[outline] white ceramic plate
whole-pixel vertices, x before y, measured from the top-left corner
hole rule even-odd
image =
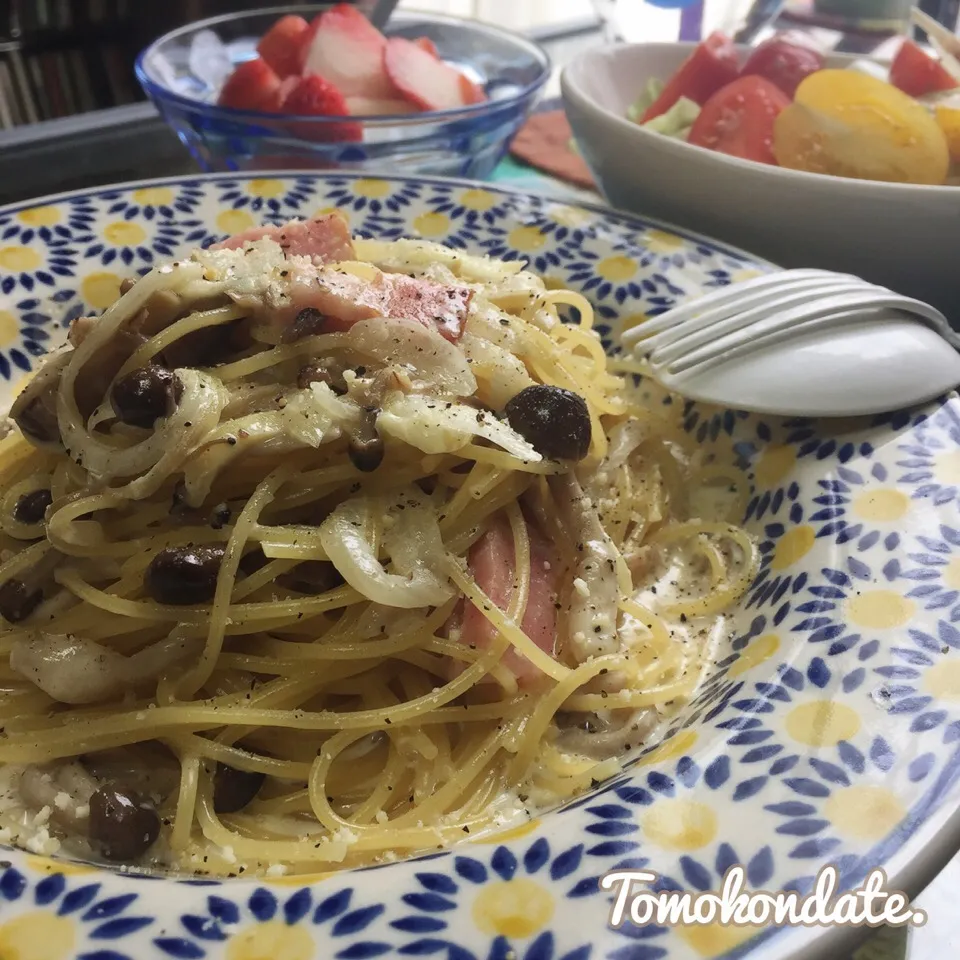
[[[715,889],[728,865],[742,863],[754,888],[805,887],[823,864],[839,864],[845,888],[855,885],[877,864],[914,889],[926,882],[957,847],[958,824],[948,821],[960,797],[960,400],[949,399],[918,412],[826,425],[803,420],[777,421],[687,404],[684,427],[703,443],[732,441],[749,469],[753,489],[745,521],[762,539],[763,567],[737,615],[737,632],[706,685],[665,732],[665,740],[591,795],[487,843],[464,844],[447,853],[363,871],[308,877],[224,881],[140,877],[8,851],[0,865],[0,956],[7,960],[293,960],[431,956],[453,960],[691,960],[702,957],[820,957],[843,938],[835,931],[769,929],[756,937],[735,928],[608,928],[608,899],[597,879],[612,868],[641,864],[660,873],[669,887]],[[0,385],[6,399],[25,381],[45,348],[61,339],[69,317],[108,305],[123,277],[206,241],[267,220],[275,222],[336,207],[348,214],[354,231],[390,238],[417,235],[500,257],[521,257],[594,301],[605,334],[712,287],[771,267],[731,248],[601,208],[574,207],[476,184],[448,180],[380,179],[290,174],[268,179],[221,176],[158,181],[66,195],[0,210]]]

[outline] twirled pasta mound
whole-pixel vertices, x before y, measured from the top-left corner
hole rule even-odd
[[[0,442],[0,612],[5,622],[0,639],[0,836],[42,851],[217,874],[316,870],[320,864],[356,865],[432,848],[507,826],[610,775],[695,688],[725,627],[724,612],[743,593],[755,568],[755,546],[733,523],[745,482],[732,466],[699,449],[681,428],[679,404],[647,403],[610,366],[582,295],[548,286],[519,263],[476,257],[425,242],[353,240],[336,215],[250,232],[129,281],[103,316],[74,321],[67,344],[49,358],[10,412],[18,427]]]

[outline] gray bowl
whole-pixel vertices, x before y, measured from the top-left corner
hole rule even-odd
[[[689,44],[638,44],[596,49],[583,54],[564,69],[561,80],[566,111],[580,149],[606,198],[613,206],[655,217],[744,248],[786,267],[815,267],[853,273],[936,305],[960,326],[960,272],[955,244],[960,236],[960,187],[909,185],[847,179],[807,173],[732,158],[651,132],[626,119],[626,109],[650,78],[667,79],[690,52]],[[844,66],[850,58],[836,57],[829,65]]]

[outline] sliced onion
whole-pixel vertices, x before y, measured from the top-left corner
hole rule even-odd
[[[437,264],[443,265],[455,276],[464,280],[484,283],[504,279],[518,273],[523,267],[522,261],[504,261],[485,256],[466,254],[434,242],[410,239],[387,241],[356,239],[354,243],[358,257],[390,272],[422,272]]]
[[[441,392],[457,396],[470,396],[477,390],[477,383],[463,352],[454,344],[442,337],[436,329],[412,320],[402,319],[374,318],[360,321],[354,324],[345,336],[345,342],[350,350],[375,359],[386,365],[398,365],[404,367],[415,376]]]
[[[548,482],[567,521],[568,529],[578,543],[577,564],[574,571],[575,579],[581,581],[580,588],[572,592],[568,619],[569,645],[578,663],[594,657],[618,652],[617,622],[620,591],[618,568],[623,562],[618,550],[600,522],[595,505],[583,492],[575,476],[568,474],[549,478]]]
[[[463,404],[451,403],[420,395],[407,395],[396,393],[386,401],[377,420],[378,427],[385,433],[429,454],[453,453],[463,448],[475,436],[483,437],[519,459],[529,462],[540,462],[543,458],[532,446],[510,427],[491,414]]]
[[[464,356],[471,365],[473,374],[479,382],[477,392],[480,400],[495,409],[502,410],[511,399],[524,389],[535,384],[523,362],[503,347],[485,338],[465,332],[460,341]]]
[[[155,677],[164,669],[194,650],[197,644],[181,640],[167,640],[151,645],[128,658],[94,641],[71,635],[41,633],[26,639],[17,640],[10,651],[10,665],[14,670],[58,702],[70,704],[96,703],[119,696],[128,688]]]
[[[440,605],[454,594],[450,586],[428,568],[427,563],[434,544],[440,537],[435,514],[420,503],[408,508],[414,516],[412,521],[403,527],[403,535],[412,540],[408,550],[401,550],[399,556],[394,558],[398,566],[406,568],[406,574],[387,572],[380,563],[369,537],[375,510],[380,506],[376,500],[363,496],[344,501],[330,514],[320,527],[320,539],[325,552],[348,584],[372,601],[390,607],[411,608]],[[395,538],[390,539],[396,549]]]
[[[203,437],[202,445],[194,450],[183,468],[186,504],[196,508],[203,503],[217,477],[227,465],[242,455],[261,452],[275,453],[282,449],[294,449],[305,446],[316,448],[340,437],[344,427],[358,423],[363,415],[357,405],[337,397],[326,384],[312,383],[310,389],[293,392],[283,410],[271,410],[250,414],[225,422]]]

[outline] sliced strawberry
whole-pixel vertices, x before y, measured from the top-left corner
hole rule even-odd
[[[376,99],[365,97],[353,96],[346,99],[350,114],[356,116],[385,116],[415,112],[416,108],[409,101],[401,99]]]
[[[464,74],[459,74],[460,91],[461,95],[467,104],[484,102],[487,98],[485,93],[481,87]]]
[[[308,25],[308,29],[301,37],[298,45],[299,67],[298,72],[302,74],[306,72],[306,62],[311,50],[316,34],[320,27],[321,15],[317,15]]]
[[[303,73],[319,74],[335,84],[345,96],[362,96],[377,99],[395,98],[396,93],[385,73],[383,63],[383,52],[386,41],[382,34],[354,7],[342,3],[322,13],[310,28],[314,34],[304,62]]]
[[[288,15],[279,19],[258,43],[257,50],[264,61],[282,78],[300,73],[301,61],[301,46],[304,35],[310,30],[306,19],[296,15]]]
[[[275,104],[271,112],[275,112],[280,113],[284,103],[299,83],[301,78],[299,75],[295,74],[281,80],[276,92],[275,99]]]
[[[387,40],[384,56],[384,66],[390,79],[398,90],[410,101],[425,110],[437,110],[454,109],[474,102],[475,92],[465,87],[466,78],[454,68],[435,58],[416,43],[406,39],[397,37]]]
[[[548,543],[528,524],[530,543],[530,571],[528,601],[521,626],[525,634],[539,647],[552,656],[554,652],[556,625],[556,597],[557,561]],[[505,519],[498,518],[490,529],[469,551],[468,564],[478,585],[501,610],[507,609],[514,588],[515,558],[512,531]],[[481,650],[489,646],[497,631],[475,606],[467,604],[463,611],[460,641]],[[529,685],[544,677],[537,667],[511,647],[504,654],[501,663],[513,672],[521,685]]]
[[[282,104],[281,111],[287,115],[324,117],[335,116],[349,116],[349,108],[343,94],[333,83],[315,73],[301,78]],[[316,124],[303,122],[291,124],[291,131],[300,138],[317,141],[334,141],[357,140],[362,139],[362,126],[358,123],[345,122],[340,124]]]
[[[277,94],[280,87],[280,79],[270,66],[260,57],[239,64],[223,86],[218,99],[218,105],[243,110],[273,112],[277,107]]]
[[[414,39],[412,42],[428,53],[429,53],[436,59],[440,59],[438,50],[435,44],[430,38],[423,36]]]

